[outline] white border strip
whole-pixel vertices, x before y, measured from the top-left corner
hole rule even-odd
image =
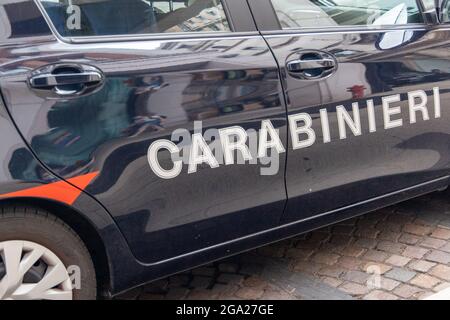
[[[450,300],[450,288],[446,289],[445,289],[424,299],[425,300]]]

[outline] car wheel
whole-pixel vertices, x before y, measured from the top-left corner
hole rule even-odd
[[[83,242],[75,232],[61,220],[49,213],[36,208],[17,206],[13,207],[0,208],[0,299],[15,300],[88,300],[95,299],[97,295],[97,284],[94,266],[90,254]]]

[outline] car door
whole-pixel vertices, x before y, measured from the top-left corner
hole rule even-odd
[[[397,194],[397,201],[408,196],[401,193],[417,186],[446,181],[449,172],[450,70],[448,41],[450,34],[447,27],[432,25],[428,14],[423,14],[421,3],[411,0],[372,0],[368,1],[348,0],[323,1],[319,0],[249,0],[257,24],[280,65],[291,129],[287,168],[287,184],[289,203],[282,221],[289,222],[323,216],[344,208],[352,208],[371,200],[380,199]]]
[[[274,161],[267,162],[271,150],[267,150],[267,157],[258,157],[249,146],[251,138],[259,131],[263,120],[268,120],[279,133],[280,143],[287,144],[286,113],[277,65],[265,41],[257,32],[247,4],[243,1],[198,0],[182,1],[99,0],[93,1],[18,0],[1,2],[0,11],[3,17],[32,27],[35,22],[26,20],[41,10],[50,28],[40,37],[25,39],[10,33],[8,41],[0,50],[0,87],[8,108],[18,128],[36,155],[52,172],[65,179],[95,173],[96,177],[86,191],[98,199],[111,213],[130,245],[135,256],[144,263],[154,264],[204,250],[276,226],[279,221],[287,199],[284,180],[286,154],[281,151]],[[220,129],[243,133],[245,144],[252,153],[246,156],[238,152],[220,156],[217,135]],[[32,169],[13,172],[17,180],[25,174],[34,174]],[[230,145],[239,138],[230,134]],[[195,141],[197,147],[193,157],[191,151]],[[11,158],[22,161],[18,153]]]

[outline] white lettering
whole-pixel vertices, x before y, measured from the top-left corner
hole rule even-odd
[[[382,99],[383,111],[384,123],[385,129],[390,129],[403,126],[403,121],[402,119],[392,120],[391,116],[401,114],[401,108],[400,106],[394,107],[389,106],[393,103],[401,102],[401,98],[399,94],[381,98]]]
[[[279,154],[285,152],[285,148],[284,148],[279,136],[277,132],[273,126],[272,122],[268,120],[262,121],[260,134],[259,138],[258,157],[262,158],[267,156],[267,151],[274,148]],[[268,142],[268,136],[272,137]]]
[[[418,91],[409,92],[408,95],[409,109],[410,119],[410,123],[413,124],[417,122],[416,113],[421,111],[423,118],[424,121],[428,121],[430,119],[429,114],[427,107],[428,98],[426,92],[422,90],[416,90]],[[417,99],[421,100],[417,103],[416,101]]]
[[[327,109],[321,109],[320,111],[321,125],[322,127],[323,141],[325,144],[331,142],[331,138],[330,131],[329,121]]]
[[[181,173],[182,167],[182,160],[174,161],[174,167],[170,170],[165,170],[160,164],[158,158],[158,154],[160,150],[164,149],[168,150],[172,154],[179,153],[180,149],[172,142],[168,140],[158,140],[151,144],[148,150],[148,161],[151,168],[155,174],[159,177],[163,179],[172,179],[176,177]]]
[[[346,125],[351,129],[352,133],[356,136],[362,135],[361,122],[359,108],[359,104],[356,102],[352,104],[353,114],[353,120],[347,111],[344,106],[337,106],[337,115],[339,130],[340,139],[347,139]]]
[[[234,151],[236,150],[240,152],[243,158],[243,162],[252,160],[252,156],[246,144],[247,138],[247,133],[242,127],[237,126],[224,129],[220,129],[219,132],[220,137],[224,154],[225,162],[226,165],[231,165],[235,163],[234,158]],[[236,141],[230,141],[232,137],[237,137]]]
[[[441,107],[440,94],[439,87],[435,87],[433,88],[434,102],[435,118],[440,118],[441,116]]]
[[[376,132],[377,131],[376,120],[374,105],[374,101],[371,99],[367,101],[367,108],[369,123],[369,132],[372,133]]]
[[[206,142],[201,133],[197,133],[192,136],[192,146],[190,152],[188,173],[191,174],[197,172],[197,166],[203,163],[207,163],[211,168],[216,168],[220,166]]]
[[[295,150],[312,146],[316,140],[316,136],[315,132],[312,128],[312,119],[310,115],[305,113],[298,114],[289,116],[289,124],[292,141],[294,151]],[[309,137],[306,140],[300,141],[300,134],[305,134]],[[302,121],[304,125],[300,127],[297,124]]]

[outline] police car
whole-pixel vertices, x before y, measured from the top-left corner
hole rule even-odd
[[[447,188],[450,182],[450,6],[449,1],[377,0],[0,0],[0,233],[0,299],[89,299],[112,297],[134,287],[194,267],[372,211],[416,196]]]

